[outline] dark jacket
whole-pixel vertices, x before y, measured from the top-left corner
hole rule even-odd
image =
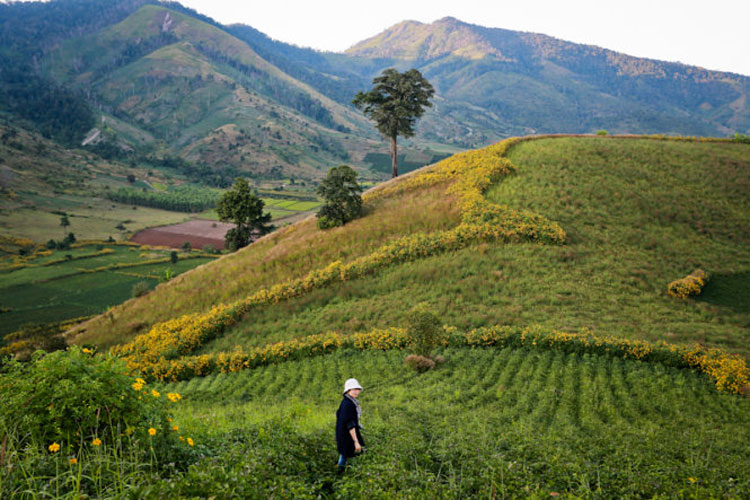
[[[345,457],[350,458],[355,456],[355,449],[354,442],[349,431],[354,427],[360,445],[364,447],[364,442],[361,435],[359,424],[357,418],[357,413],[355,404],[345,396],[344,397],[336,413],[337,418],[336,427],[336,439],[338,452]]]

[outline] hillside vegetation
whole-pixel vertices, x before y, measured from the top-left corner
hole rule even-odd
[[[566,245],[476,243],[444,253],[429,254],[333,285],[322,286],[257,307],[232,321],[223,333],[201,348],[203,352],[216,352],[331,331],[351,334],[400,324],[410,306],[427,300],[445,323],[463,329],[502,324],[521,328],[536,324],[552,329],[575,330],[586,328],[597,334],[635,339],[720,346],[746,355],[750,318],[746,303],[747,283],[742,280],[750,268],[747,243],[750,212],[743,185],[750,160],[750,150],[743,144],[608,138],[552,138],[521,142],[509,151],[516,174],[504,177],[486,192],[488,200],[547,216],[560,224],[567,234]],[[155,324],[184,314],[205,312],[219,304],[229,304],[339,260],[346,265],[391,240],[418,230],[427,233],[457,227],[460,217],[444,182],[420,190],[417,174],[397,182],[366,197],[366,217],[332,232],[318,232],[311,219],[182,277],[149,296],[114,311],[114,322],[95,319],[75,341],[109,345],[126,341]],[[713,276],[702,298],[685,302],[669,298],[666,284],[687,274],[700,266]]]

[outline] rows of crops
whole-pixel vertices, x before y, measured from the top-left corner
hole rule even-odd
[[[750,400],[718,394],[707,379],[695,373],[651,364],[595,356],[518,350],[451,349],[445,352],[448,364],[420,376],[403,367],[404,352],[342,352],[309,360],[293,361],[236,374],[207,377],[170,385],[163,390],[180,392],[186,399],[176,419],[214,439],[250,428],[260,448],[248,453],[272,455],[273,444],[262,436],[285,434],[283,450],[298,462],[283,471],[307,486],[311,495],[325,487],[359,496],[438,496],[495,495],[524,496],[566,492],[578,495],[626,496],[679,495],[719,495],[742,496],[750,494]],[[332,432],[342,382],[355,375],[366,388],[361,398],[368,453],[357,461],[345,479],[331,478],[330,466],[336,458]]]
[[[54,322],[99,313],[130,298],[133,286],[144,280],[152,289],[168,275],[175,276],[211,260],[210,258],[193,258],[179,261],[174,264],[163,261],[169,257],[169,251],[140,249],[136,246],[106,246],[112,253],[86,258],[78,257],[93,253],[95,245],[55,252],[29,261],[29,267],[0,274],[0,306],[7,310],[1,314],[0,334],[12,332],[25,324]],[[70,255],[72,260],[64,260],[66,255]]]

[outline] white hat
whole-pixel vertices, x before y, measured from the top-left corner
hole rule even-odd
[[[363,390],[362,386],[359,383],[355,378],[351,378],[347,380],[346,380],[344,388],[344,394],[346,394],[349,390],[354,389],[358,389]]]

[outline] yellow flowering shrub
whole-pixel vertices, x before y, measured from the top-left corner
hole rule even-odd
[[[703,288],[709,281],[709,274],[700,269],[697,269],[685,277],[669,283],[668,288],[668,295],[681,299],[686,299],[690,296],[696,296],[700,294]]]
[[[582,354],[590,353],[627,359],[661,363],[674,367],[694,369],[709,376],[719,391],[741,394],[750,383],[750,368],[744,359],[717,349],[705,349],[699,346],[681,346],[662,342],[656,343],[595,335],[587,329],[577,332],[564,332],[537,327],[519,328],[507,326],[496,326],[475,329],[462,334],[452,327],[444,327],[446,335],[444,345],[479,347],[506,347],[551,350]],[[402,349],[408,346],[409,338],[404,328],[386,328],[358,334],[344,335],[332,332],[284,341],[246,351],[238,346],[232,353],[207,354],[162,361],[157,364],[145,367],[144,375],[163,381],[178,381],[220,372],[230,373],[265,365],[324,354],[342,348],[361,350],[381,350]]]

